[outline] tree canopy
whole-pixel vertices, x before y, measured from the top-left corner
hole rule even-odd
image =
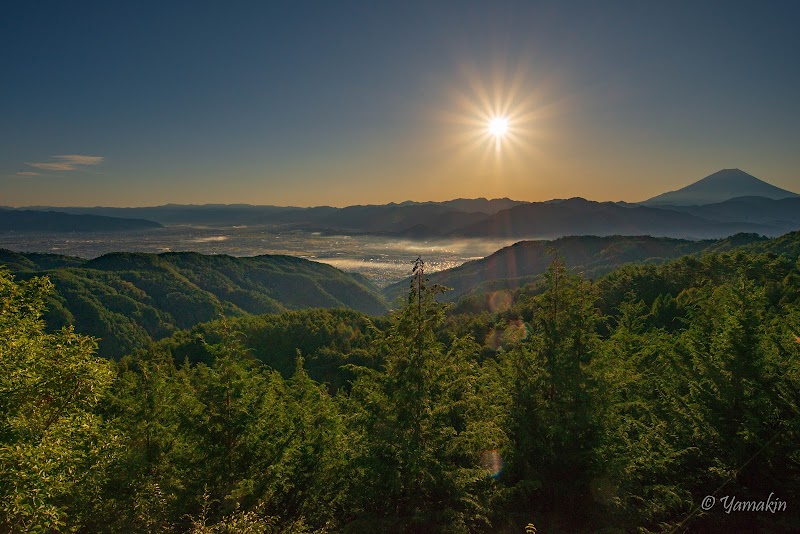
[[[685,257],[667,263],[623,266],[594,281],[572,271],[556,256],[540,280],[516,290],[485,296],[492,308],[451,307],[437,298],[445,289],[429,282],[423,263],[416,264],[405,305],[383,317],[369,317],[354,311],[316,309],[218,319],[143,345],[117,361],[98,357],[96,341],[68,327],[48,332],[42,317],[53,287],[47,278],[27,276],[21,281],[0,270],[0,530],[42,532],[549,532],[641,532],[798,531],[800,522],[794,503],[800,502],[800,265],[790,241],[783,240],[778,251],[756,248]],[[706,510],[700,506],[706,496],[752,502],[778,499],[789,508],[772,512],[726,513],[721,504]]]

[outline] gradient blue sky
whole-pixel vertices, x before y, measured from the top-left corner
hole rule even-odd
[[[0,205],[96,205],[135,206],[174,203],[240,203],[294,205],[340,205],[485,196],[533,200],[579,196],[597,200],[641,200],[680,187],[720,169],[738,167],[783,188],[800,190],[800,9],[797,2],[300,2],[57,2],[19,1],[3,3],[0,29]],[[503,108],[510,117],[511,135],[498,146],[484,134],[487,117]]]

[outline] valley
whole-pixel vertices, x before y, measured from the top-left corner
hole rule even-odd
[[[431,272],[454,267],[471,260],[484,257],[503,247],[514,243],[513,239],[447,238],[427,240],[358,234],[350,235],[326,235],[298,230],[282,231],[273,227],[248,227],[228,226],[220,227],[179,225],[152,230],[114,233],[41,232],[20,234],[0,233],[0,248],[16,251],[58,254],[89,259],[108,253],[120,251],[154,253],[188,251],[204,254],[223,254],[240,257],[274,254],[289,255],[329,264],[345,271],[361,273],[378,286],[385,286],[407,277],[416,256],[423,256]]]

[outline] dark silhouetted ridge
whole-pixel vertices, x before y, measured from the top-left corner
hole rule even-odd
[[[87,214],[72,214],[54,211],[14,210],[0,209],[0,231],[31,232],[78,232],[143,230],[163,227],[160,223],[149,220],[124,218]]]

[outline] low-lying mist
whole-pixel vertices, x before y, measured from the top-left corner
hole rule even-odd
[[[252,227],[207,227],[173,226],[154,230],[119,233],[86,232],[19,234],[8,233],[0,235],[0,247],[20,252],[50,253],[87,258],[94,258],[110,252],[137,252],[156,253],[190,251],[205,254],[223,254],[242,257],[270,254],[292,255],[329,264],[343,270],[362,274],[379,286],[385,286],[410,275],[413,262],[419,255],[425,262],[429,273],[458,266],[467,261],[484,257],[516,241],[507,239],[464,238],[452,239],[420,240],[364,235],[324,235],[299,231],[281,232],[271,229]]]

